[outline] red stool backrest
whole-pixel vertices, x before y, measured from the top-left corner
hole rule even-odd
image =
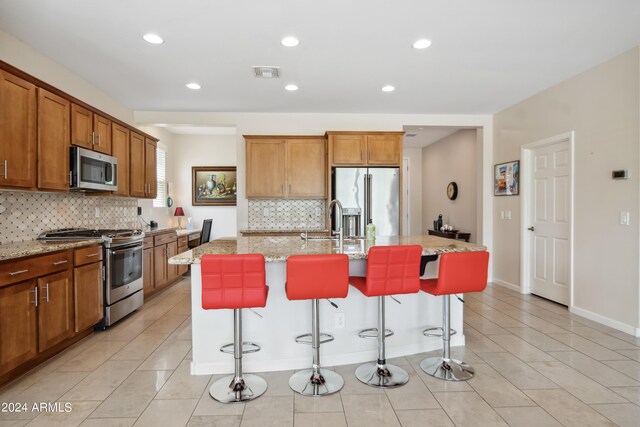
[[[331,254],[327,255],[294,255],[287,258],[286,275],[286,292],[288,300],[300,300],[330,298],[343,298],[347,296],[349,283],[349,263],[348,256],[343,254]]]
[[[439,264],[437,284],[433,292],[434,295],[440,295],[482,291],[486,288],[488,271],[489,252],[483,251],[476,251],[472,252],[466,252],[446,253],[441,255]]]
[[[374,246],[369,249],[367,258],[366,279],[366,295],[371,296],[391,295],[396,294],[415,293],[419,291],[420,287],[420,281],[419,276],[422,247],[419,245],[401,245],[397,246]]]
[[[263,255],[257,254],[235,255],[207,255],[201,256],[202,286],[202,309],[226,309],[264,307],[266,303],[267,293],[265,274],[265,260]]]

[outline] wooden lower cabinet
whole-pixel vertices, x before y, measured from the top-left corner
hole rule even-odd
[[[73,336],[75,331],[74,324],[74,309],[73,294],[72,271],[69,270],[43,277],[37,279],[38,293],[38,331],[39,351],[42,352],[65,340]]]
[[[143,284],[144,294],[148,295],[153,292],[155,280],[154,279],[154,248],[143,249]]]
[[[167,280],[167,244],[163,245],[157,246],[153,248],[154,265],[154,288],[164,285]]]
[[[182,266],[168,264],[168,259],[176,255],[180,252],[178,248],[178,240],[174,231],[148,236],[149,241],[145,240],[145,248],[143,251],[143,284],[145,298],[177,281],[188,269],[181,268]],[[183,243],[184,251],[188,248]]]
[[[188,239],[179,239],[178,244],[178,248],[177,253],[179,254],[185,252],[189,250],[188,245],[187,246]],[[189,267],[186,263],[181,265],[176,265],[178,277],[183,275],[189,271]]]
[[[165,260],[167,267],[167,282],[171,282],[175,280],[178,276],[177,265],[173,264],[168,264],[168,259],[176,255],[177,255],[177,242],[167,243],[167,255]]]
[[[0,376],[32,359],[38,354],[38,348],[37,331],[38,327],[37,318],[37,308],[35,304],[36,290],[36,281],[32,280],[24,283],[0,288]]]
[[[75,319],[75,332],[80,332],[97,324],[104,316],[103,290],[102,273],[102,262],[93,263],[74,268],[74,297]]]

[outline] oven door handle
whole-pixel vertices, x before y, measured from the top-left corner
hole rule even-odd
[[[109,253],[112,255],[118,255],[131,252],[142,251],[143,247],[144,246],[141,245],[137,246],[128,248],[120,249],[113,250],[109,249]]]

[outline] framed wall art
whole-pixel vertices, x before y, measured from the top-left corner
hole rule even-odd
[[[196,166],[192,168],[192,206],[235,206],[237,203],[237,196],[236,167],[208,166]]]
[[[494,196],[506,196],[519,195],[519,160],[494,165]]]

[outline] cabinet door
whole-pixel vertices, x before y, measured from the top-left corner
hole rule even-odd
[[[402,137],[397,135],[369,135],[367,138],[367,161],[369,165],[386,165],[397,166],[401,164],[402,146]]]
[[[156,142],[146,137],[145,144],[145,181],[147,185],[147,191],[145,197],[153,199],[157,197],[157,181],[156,158],[156,148],[157,146]]]
[[[246,140],[246,154],[247,170],[246,172],[247,198],[285,198],[285,183],[286,177],[285,166],[286,144],[285,140],[278,140],[263,139],[259,140]]]
[[[36,285],[35,281],[29,281],[21,284],[0,288],[0,375],[4,374],[35,357],[37,353],[37,320],[35,300],[35,293]]]
[[[37,280],[39,291],[38,322],[39,351],[42,352],[67,339],[74,335],[74,314],[72,272],[70,269],[62,272],[39,278]]]
[[[95,135],[94,140],[94,150],[111,156],[112,150],[112,136],[111,132],[112,128],[112,124],[111,120],[96,114],[93,115],[93,127]]]
[[[36,95],[36,87],[32,84],[0,69],[0,186],[7,187],[36,188],[36,154],[37,150],[36,129],[37,108]]]
[[[184,275],[189,269],[189,266],[186,264],[182,264],[180,265],[176,265],[177,270],[177,274],[180,276]],[[179,254],[188,251],[189,249],[187,245],[183,245],[185,246],[178,246],[178,250],[177,253]]]
[[[332,164],[337,165],[361,165],[365,164],[366,135],[332,135],[330,138],[330,142],[332,146]]]
[[[102,269],[102,262],[97,262],[78,267],[74,269],[74,289],[75,323],[75,332],[79,332],[91,327],[98,323],[104,317]]]
[[[178,274],[177,265],[168,264],[168,259],[176,255],[177,255],[177,242],[167,243],[167,256],[165,261],[167,264],[167,281],[172,281],[176,278]]]
[[[87,109],[76,104],[71,104],[71,144],[89,149],[93,149],[94,140],[93,129],[93,113]]]
[[[146,295],[153,291],[154,287],[154,266],[153,262],[154,258],[154,252],[153,248],[143,249],[143,287],[145,295]]]
[[[326,198],[326,140],[322,139],[315,140],[309,139],[302,139],[298,140],[292,139],[287,141],[287,197],[292,198]]]
[[[167,244],[163,245],[157,246],[153,248],[154,273],[154,286],[156,288],[165,284],[167,280]]]
[[[131,131],[130,138],[130,162],[129,166],[130,170],[130,196],[145,197],[146,184],[145,179],[146,168],[145,165],[145,142],[144,137]]]
[[[70,102],[41,88],[38,88],[38,157],[38,188],[48,190],[69,190],[69,169],[70,123]]]
[[[127,196],[129,195],[129,145],[130,133],[129,129],[115,123],[112,123],[112,155],[117,158],[118,162],[117,166],[118,170],[117,174],[118,190],[112,194]]]

